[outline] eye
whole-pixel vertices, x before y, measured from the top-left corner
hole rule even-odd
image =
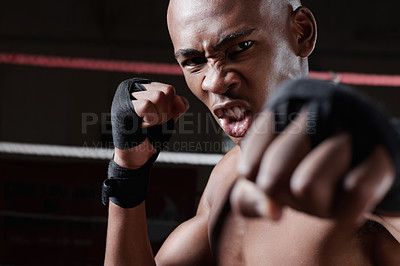
[[[229,49],[228,52],[229,55],[235,55],[247,50],[248,49],[253,45],[253,42],[251,41],[243,41],[245,42],[241,42],[237,44],[236,44]]]
[[[207,61],[208,60],[204,57],[198,56],[199,57],[195,57],[184,60],[181,64],[184,67],[188,66],[189,67],[195,67],[199,65],[205,64]]]

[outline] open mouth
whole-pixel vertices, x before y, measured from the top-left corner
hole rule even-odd
[[[215,115],[217,116],[221,126],[224,131],[229,135],[233,137],[243,137],[249,128],[251,123],[252,117],[251,112],[240,106],[234,106],[227,108],[221,108],[214,111]]]

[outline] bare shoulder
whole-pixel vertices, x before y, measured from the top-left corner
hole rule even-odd
[[[157,265],[214,265],[213,257],[210,250],[209,231],[210,218],[214,217],[216,210],[215,205],[219,205],[231,186],[235,179],[236,167],[236,160],[239,153],[239,148],[235,147],[221,159],[221,160],[214,168],[210,176],[206,187],[201,198],[196,215],[191,219],[178,226],[168,237],[159,251],[156,257]]]
[[[204,191],[203,198],[210,206],[221,198],[223,198],[229,190],[237,178],[236,166],[240,151],[240,147],[235,146],[222,158],[214,168],[210,176],[206,187]]]

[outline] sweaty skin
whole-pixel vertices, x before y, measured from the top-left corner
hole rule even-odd
[[[218,265],[396,265],[400,262],[399,247],[400,234],[394,230],[398,240],[381,225],[371,221],[358,228],[343,228],[332,220],[320,218],[303,213],[290,208],[284,208],[280,221],[275,221],[264,218],[247,218],[231,211],[231,207],[226,199],[231,187],[235,180],[235,170],[230,166],[235,164],[240,152],[239,148],[234,148],[219,164],[211,176],[204,197],[208,198],[210,206],[208,224],[211,247]]]
[[[200,1],[175,0],[170,2],[168,17],[168,24],[177,59],[183,70],[187,84],[193,93],[207,106],[226,133],[239,144],[248,129],[247,122],[236,118],[248,117],[252,120],[260,111],[269,94],[283,80],[299,77],[306,77],[308,73],[307,56],[313,51],[316,35],[315,22],[310,12],[304,8],[299,8],[299,3],[295,1],[245,1]],[[212,251],[219,265],[372,265],[383,262],[400,263],[399,233],[396,229],[389,231],[376,222],[345,226],[332,220],[315,217],[291,208],[283,208],[279,222],[264,218],[246,218],[233,211],[229,201],[231,188],[237,179],[238,174],[233,166],[238,164],[240,148],[236,146],[217,166],[210,178],[202,200],[207,202],[208,214],[207,224],[209,239]],[[343,169],[347,169],[350,158],[339,160],[340,156],[347,153],[345,148],[334,153]],[[232,106],[244,109],[235,117],[231,115],[228,120],[222,115],[230,113],[225,109],[233,109]],[[225,124],[241,123],[243,130],[239,134]],[[331,147],[336,147],[345,137],[333,139]],[[392,252],[384,252],[376,246],[387,246]],[[167,253],[162,249],[160,253],[161,258]],[[343,147],[351,146],[347,142]],[[303,140],[304,145],[310,145]]]
[[[393,179],[393,167],[386,150],[378,145],[367,159],[354,169],[350,169],[351,139],[346,132],[340,132],[312,150],[304,134],[285,132],[279,136],[275,135],[270,113],[262,112],[262,107],[270,94],[283,80],[308,77],[308,57],[314,49],[316,38],[316,24],[311,12],[295,0],[171,0],[167,16],[168,27],[174,47],[176,59],[182,68],[187,83],[192,93],[205,104],[223,129],[237,144],[216,166],[212,172],[194,217],[178,226],[169,236],[154,258],[147,233],[145,203],[130,209],[123,209],[110,202],[109,211],[105,265],[336,265],[400,265],[400,220],[398,214],[391,217],[372,213],[374,205],[384,195]],[[145,84],[148,91],[139,95],[133,103],[138,114],[151,115],[158,110],[165,110],[169,117],[177,118],[186,108],[185,101],[175,94],[169,84]],[[147,140],[135,149],[115,151],[115,162],[126,168],[139,168],[155,152]],[[344,198],[331,188],[348,172],[350,177],[346,183],[349,189],[348,200],[331,212],[336,200]],[[287,129],[305,126],[305,110]],[[357,219],[361,212],[363,219]],[[144,126],[149,126],[150,120]]]
[[[262,13],[273,13],[263,1],[251,1],[246,2],[253,7],[249,9],[242,1],[171,1],[168,16],[168,23],[171,37],[175,50],[175,57],[183,70],[186,81],[191,90],[209,109],[223,129],[234,139],[243,137],[252,119],[261,109],[267,98],[269,92],[285,79],[307,76],[307,58],[291,55],[305,52],[298,47],[290,47],[291,43],[296,42],[295,38],[286,34],[276,24],[287,24],[288,16],[280,16],[278,12],[283,11],[287,13],[293,8],[287,5],[275,7],[275,16],[266,16]],[[235,121],[242,127],[239,133],[233,131]],[[244,117],[242,124],[234,117],[233,113],[238,113],[237,117]]]

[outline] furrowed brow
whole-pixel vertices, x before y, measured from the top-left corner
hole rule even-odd
[[[255,29],[253,28],[251,29],[245,29],[234,32],[222,37],[218,42],[215,47],[215,50],[217,50],[221,48],[223,46],[229,43],[250,35]]]
[[[175,54],[175,58],[177,59],[181,57],[187,57],[196,56],[200,56],[204,54],[202,52],[195,49],[187,48],[189,49],[179,49]]]
[[[253,28],[251,29],[245,29],[234,32],[222,37],[215,46],[214,49],[217,50],[221,48],[223,46],[238,39],[248,36],[256,29]],[[204,53],[195,49],[189,48],[185,49],[179,49],[179,50],[175,52],[174,57],[175,55],[175,59],[177,59],[181,57],[185,57],[200,56],[204,55]]]

